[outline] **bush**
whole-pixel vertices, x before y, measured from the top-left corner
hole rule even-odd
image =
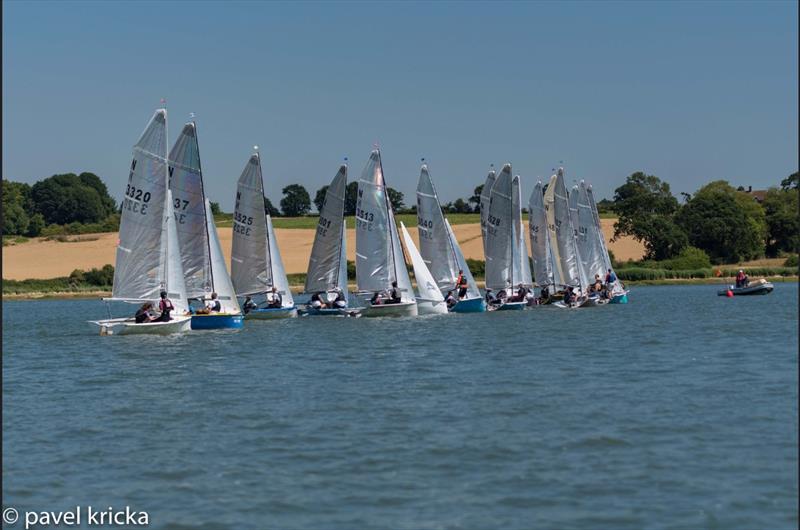
[[[790,256],[784,261],[783,266],[786,267],[798,267],[798,255],[795,254]]]
[[[681,251],[679,255],[671,259],[662,261],[661,266],[666,269],[671,270],[685,270],[706,268],[710,268],[711,264],[709,256],[703,250],[689,246]]]

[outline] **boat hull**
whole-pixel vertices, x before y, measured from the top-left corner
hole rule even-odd
[[[298,312],[295,306],[290,307],[272,308],[264,308],[251,310],[245,315],[245,319],[250,320],[266,320],[292,318],[297,317]]]
[[[485,301],[481,298],[474,298],[470,299],[466,299],[458,301],[451,311],[457,313],[475,313],[487,311]]]
[[[191,318],[191,330],[197,330],[228,329],[238,329],[243,328],[244,316],[240,314],[209,314],[205,315],[193,315]]]
[[[444,301],[424,300],[417,298],[417,315],[446,314],[448,313],[447,305]]]
[[[157,322],[141,323],[137,324],[133,318],[125,318],[109,319],[97,321],[90,321],[91,324],[99,326],[101,335],[122,335],[149,334],[166,335],[190,331],[191,327],[191,316],[174,317],[169,322]]]
[[[364,308],[355,308],[351,307],[337,308],[330,308],[320,309],[309,306],[305,306],[298,309],[299,314],[302,316],[323,316],[346,317],[359,317]]]
[[[418,314],[417,302],[400,302],[402,303],[390,304],[368,305],[361,314],[365,317],[392,317],[415,316],[419,315]]]
[[[524,310],[527,306],[527,301],[523,301],[521,302],[506,302],[501,305],[497,306],[495,310],[498,311],[522,310]]]
[[[730,288],[730,290],[734,296],[757,295],[765,295],[771,293],[774,288],[773,284],[769,282],[765,282],[754,285],[750,285],[746,287],[734,288]],[[728,289],[718,291],[718,296],[726,296]]]
[[[614,304],[627,304],[628,300],[627,293],[623,293],[625,294],[616,295],[612,297],[609,303]]]

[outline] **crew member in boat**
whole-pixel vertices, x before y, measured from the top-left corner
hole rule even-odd
[[[540,305],[544,305],[550,303],[550,298],[549,289],[548,287],[544,287],[540,290],[540,294],[539,303]]]
[[[267,299],[268,303],[267,308],[282,308],[282,296],[278,291],[277,287],[273,286],[271,292],[267,294]]]
[[[155,320],[161,322],[167,322],[172,320],[169,313],[175,309],[173,303],[167,297],[167,292],[162,290],[160,293],[159,310],[161,315]]]
[[[333,290],[336,294],[336,297],[334,301],[334,305],[338,308],[345,308],[347,304],[342,288],[337,287]]]
[[[251,296],[246,296],[243,306],[242,306],[244,314],[247,314],[258,307],[256,303],[252,300]]]
[[[310,299],[311,306],[316,309],[323,309],[327,308],[327,304],[323,300],[323,292],[317,292],[313,294]]]
[[[140,307],[135,314],[135,323],[148,323],[154,321],[155,317],[152,312],[153,306],[152,302],[145,302]]]
[[[744,272],[743,269],[740,269],[737,274],[736,277],[736,287],[739,288],[748,286],[749,280],[747,276]]]
[[[496,298],[493,293],[492,289],[488,288],[486,290],[485,297],[485,301],[488,307],[496,303]]]
[[[448,308],[452,309],[458,302],[453,295],[453,291],[452,290],[447,292],[447,294],[445,298],[445,302],[446,302]]]
[[[384,294],[380,291],[374,293],[370,300],[370,304],[373,305],[381,305],[385,302],[382,295]]]
[[[600,293],[603,289],[603,283],[600,278],[599,274],[595,274],[594,282],[589,286],[589,293]]]
[[[211,292],[211,297],[206,303],[204,308],[197,310],[196,314],[208,314],[216,312],[221,312],[222,308],[221,303],[218,298],[218,294],[215,292]]]
[[[605,282],[608,287],[617,281],[617,278],[615,274],[612,270],[613,269],[607,269],[607,273],[605,278]]]
[[[570,305],[576,301],[576,296],[575,294],[572,286],[567,286],[566,291],[565,291],[563,300],[565,304]]]
[[[401,295],[400,291],[398,287],[397,281],[393,281],[389,299],[385,302],[388,304],[397,304],[401,303]]]
[[[465,298],[467,294],[468,287],[468,283],[466,278],[463,272],[463,270],[459,270],[459,273],[456,284],[456,288],[458,289],[458,299],[460,300]]]

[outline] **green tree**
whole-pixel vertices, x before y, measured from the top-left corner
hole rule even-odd
[[[744,202],[740,197],[744,194],[737,191],[725,181],[715,181],[701,188],[681,209],[677,217],[678,224],[686,231],[690,244],[705,251],[714,263],[731,263],[754,258],[763,255],[765,248],[765,229],[762,225],[763,219],[763,210],[760,219],[751,206],[755,201]]]
[[[15,182],[4,179],[2,181],[2,233],[5,235],[25,235],[29,229],[31,205],[30,198],[30,185],[23,183]]]
[[[79,176],[72,173],[52,176],[34,184],[31,189],[31,197],[34,212],[41,214],[47,224],[68,224],[73,222],[86,223],[99,222],[115,211],[116,206],[113,200],[103,191],[105,187],[94,174],[84,173]]]
[[[389,199],[391,205],[394,211],[398,211],[403,209],[404,205],[404,194],[390,187],[387,187],[387,192]]]
[[[767,227],[766,252],[768,256],[776,256],[781,252],[790,252],[797,253],[800,249],[800,217],[798,191],[787,185],[784,189],[770,188],[762,204],[765,214]]]
[[[318,212],[321,212],[321,210],[324,205],[326,195],[329,185],[325,185],[318,190],[315,195],[314,201],[313,201]]]
[[[484,184],[481,184],[474,188],[473,195],[468,199],[468,203],[473,204],[473,210],[476,214],[480,212],[480,196],[484,187]]]
[[[218,202],[213,202],[213,200],[210,204],[211,213],[215,216],[220,215],[223,213],[220,206]]]
[[[798,185],[800,182],[800,173],[795,172],[789,176],[781,181],[781,186],[783,190],[798,189]]]
[[[284,196],[280,201],[281,209],[284,215],[288,217],[304,216],[310,211],[311,205],[310,197],[306,189],[301,184],[292,184],[283,188],[282,192]]]
[[[453,211],[456,213],[471,213],[472,209],[467,202],[460,198],[457,198],[453,203]]]
[[[40,235],[45,225],[44,217],[40,213],[36,213],[31,216],[26,235],[30,237],[35,237]]]
[[[687,235],[675,222],[675,216],[679,209],[679,203],[672,194],[668,183],[661,181],[658,177],[637,171],[626,179],[626,183],[615,190],[613,209],[618,215],[618,219],[614,226],[614,239],[628,235],[644,244],[646,251],[646,258],[660,260],[667,259],[677,255],[688,243]]]
[[[264,195],[264,202],[265,212],[272,217],[280,217],[280,211],[276,208],[274,206],[268,198]]]

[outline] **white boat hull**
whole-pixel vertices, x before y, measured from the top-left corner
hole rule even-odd
[[[90,323],[99,327],[101,335],[120,335],[149,334],[166,335],[190,331],[191,327],[191,316],[179,316],[167,322],[136,323],[133,318],[120,318],[95,321],[90,321]]]
[[[362,313],[362,316],[367,317],[393,317],[416,316],[418,315],[418,308],[416,302],[400,302],[402,303],[371,305],[369,303]]]
[[[427,300],[416,298],[417,306],[417,315],[443,314],[447,314],[448,310],[446,302],[443,301]]]

